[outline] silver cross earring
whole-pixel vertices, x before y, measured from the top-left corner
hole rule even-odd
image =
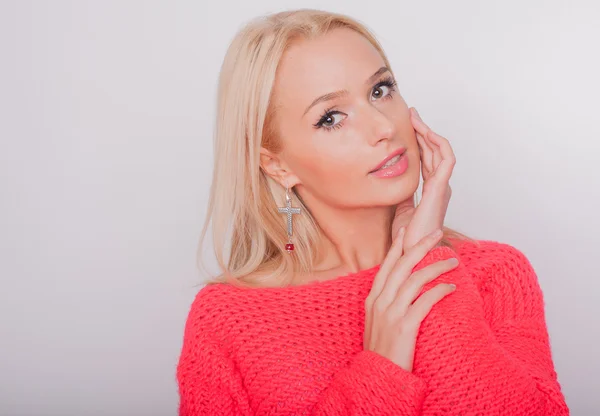
[[[293,229],[292,226],[292,216],[295,214],[300,214],[301,210],[302,209],[298,208],[292,207],[292,202],[290,194],[290,191],[286,183],[286,195],[285,193],[286,201],[286,207],[278,207],[279,213],[283,213],[287,215],[287,224],[288,242],[285,246],[286,251],[289,253],[294,250],[294,245],[292,242]]]

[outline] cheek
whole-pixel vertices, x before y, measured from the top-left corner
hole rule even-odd
[[[297,173],[303,181],[310,181],[327,183],[333,181],[338,182],[340,178],[349,178],[356,175],[361,168],[359,161],[360,150],[353,146],[347,144],[341,145],[338,140],[327,141],[326,133],[319,136],[316,141],[312,141],[304,144],[298,147],[294,154],[293,161]]]
[[[300,179],[308,191],[325,199],[337,199],[341,196],[351,194],[350,190],[358,185],[362,179],[366,179],[366,162],[361,157],[364,153],[357,140],[353,140],[352,133],[348,130],[341,135],[341,130],[335,130],[331,132],[321,131],[315,133],[308,139],[296,142],[289,147],[290,152],[288,159],[290,166]]]

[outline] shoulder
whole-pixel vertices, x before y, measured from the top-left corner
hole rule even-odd
[[[219,282],[207,284],[198,291],[190,307],[185,330],[186,336],[198,336],[209,337],[225,343],[229,342],[236,337],[239,331],[263,319],[265,313],[279,314],[286,311],[282,306],[284,300],[292,296],[288,291],[276,288],[262,288],[247,286],[243,284]]]
[[[544,304],[542,292],[536,272],[528,257],[519,249],[509,244],[490,240],[463,241],[457,245],[457,252],[474,279],[487,306],[496,310],[500,308],[511,315],[533,314],[543,312]]]
[[[496,272],[500,270],[512,270],[519,274],[519,272],[529,272],[533,271],[532,265],[524,253],[519,249],[509,244],[490,240],[476,240],[472,241],[460,241],[455,244],[457,252],[462,260],[474,271],[488,273],[493,271]]]
[[[198,291],[190,307],[185,326],[185,337],[208,337],[218,339],[223,335],[223,331],[236,313],[242,310],[242,306],[245,302],[244,297],[244,291],[229,284],[223,283],[207,284]]]
[[[234,373],[235,368],[231,358],[231,345],[227,341],[226,333],[231,315],[230,311],[232,289],[230,285],[220,283],[216,284],[207,284],[198,291],[192,303],[186,320],[182,346],[177,365],[176,373],[181,395],[194,399],[219,383],[221,383],[223,378],[230,379]]]

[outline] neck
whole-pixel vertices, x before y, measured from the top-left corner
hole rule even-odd
[[[391,245],[391,229],[395,214],[396,206],[391,206],[349,209],[342,209],[325,205],[316,200],[308,201],[304,200],[311,208],[311,213],[323,232],[323,238],[318,252],[322,254],[316,268],[316,272],[332,271],[336,274],[354,273],[381,264],[388,252]],[[401,204],[413,204],[412,198]]]

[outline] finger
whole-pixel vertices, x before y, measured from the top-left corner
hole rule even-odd
[[[434,131],[430,129],[429,130],[429,134],[427,137],[428,140],[435,145],[440,147],[443,153],[444,152],[450,151],[450,153],[452,153],[452,149],[448,139],[440,135]]]
[[[423,238],[407,251],[396,263],[389,275],[378,299],[385,305],[391,305],[395,299],[399,288],[410,275],[413,269],[425,256],[431,249],[433,249],[440,240],[443,234],[441,230],[437,230]]]
[[[441,149],[442,143],[446,144],[445,150],[451,148],[448,141],[444,138],[436,133],[428,126],[423,121],[415,110],[415,120],[416,128],[422,135],[422,139],[431,150],[433,169],[432,167],[432,171],[434,171],[440,163],[444,156]]]
[[[434,305],[442,299],[453,292],[455,289],[455,285],[451,284],[441,283],[421,295],[409,309],[405,316],[408,321],[420,324],[429,313]]]
[[[430,128],[425,124],[416,111],[416,110],[413,111],[411,119],[412,121],[416,131],[424,137],[426,137]]]
[[[433,172],[435,168],[433,157],[433,153],[434,151],[430,143],[425,139],[427,136],[430,129],[422,120],[418,114],[417,110],[412,107],[411,119],[413,126],[416,132],[417,140],[419,144],[423,149],[423,158],[425,165],[429,172]]]
[[[379,296],[384,286],[388,276],[403,253],[403,243],[406,227],[401,227],[387,254],[378,271],[375,277],[370,291],[366,301],[371,301],[371,305]]]
[[[440,153],[441,159],[446,162],[443,166],[443,176],[449,178],[451,174],[456,161],[454,152],[448,140],[442,136],[432,131],[431,132],[428,137],[431,142],[435,144]],[[442,162],[440,161],[436,166],[436,170],[441,167]]]
[[[432,150],[419,133],[416,133],[417,142],[421,151],[421,160],[423,164],[423,167],[427,175],[431,174],[434,168],[433,163]]]
[[[368,341],[373,342],[375,341],[372,333],[373,308],[375,301],[379,296],[385,284],[387,278],[394,265],[403,253],[403,244],[406,227],[401,227],[396,238],[392,243],[391,247],[374,279],[371,290],[365,301],[365,327],[363,345],[367,349],[370,345],[366,345]]]
[[[400,317],[405,315],[410,307],[426,285],[430,282],[436,279],[443,274],[452,270],[458,266],[458,261],[454,258],[436,262],[412,274],[399,289],[398,294],[391,307],[395,314]]]
[[[440,147],[442,146],[441,142],[444,142],[447,146],[447,148],[451,149],[448,140],[433,131],[421,118],[415,108],[412,114],[413,114],[415,129],[422,137],[427,146],[434,152]]]
[[[443,158],[452,158],[455,156],[452,147],[447,139],[431,130],[430,131],[427,137],[427,141],[430,143],[431,147],[439,149],[440,152]]]
[[[434,136],[436,134],[431,130],[430,129],[430,133],[426,139],[425,140],[430,143],[430,147],[432,148],[433,170],[435,171],[440,164],[443,158],[442,155],[441,151],[440,146],[433,141],[432,141],[430,137]]]
[[[442,160],[442,161],[432,176],[439,177],[440,183],[444,183],[448,185],[450,179],[455,165],[455,163],[447,160]]]

